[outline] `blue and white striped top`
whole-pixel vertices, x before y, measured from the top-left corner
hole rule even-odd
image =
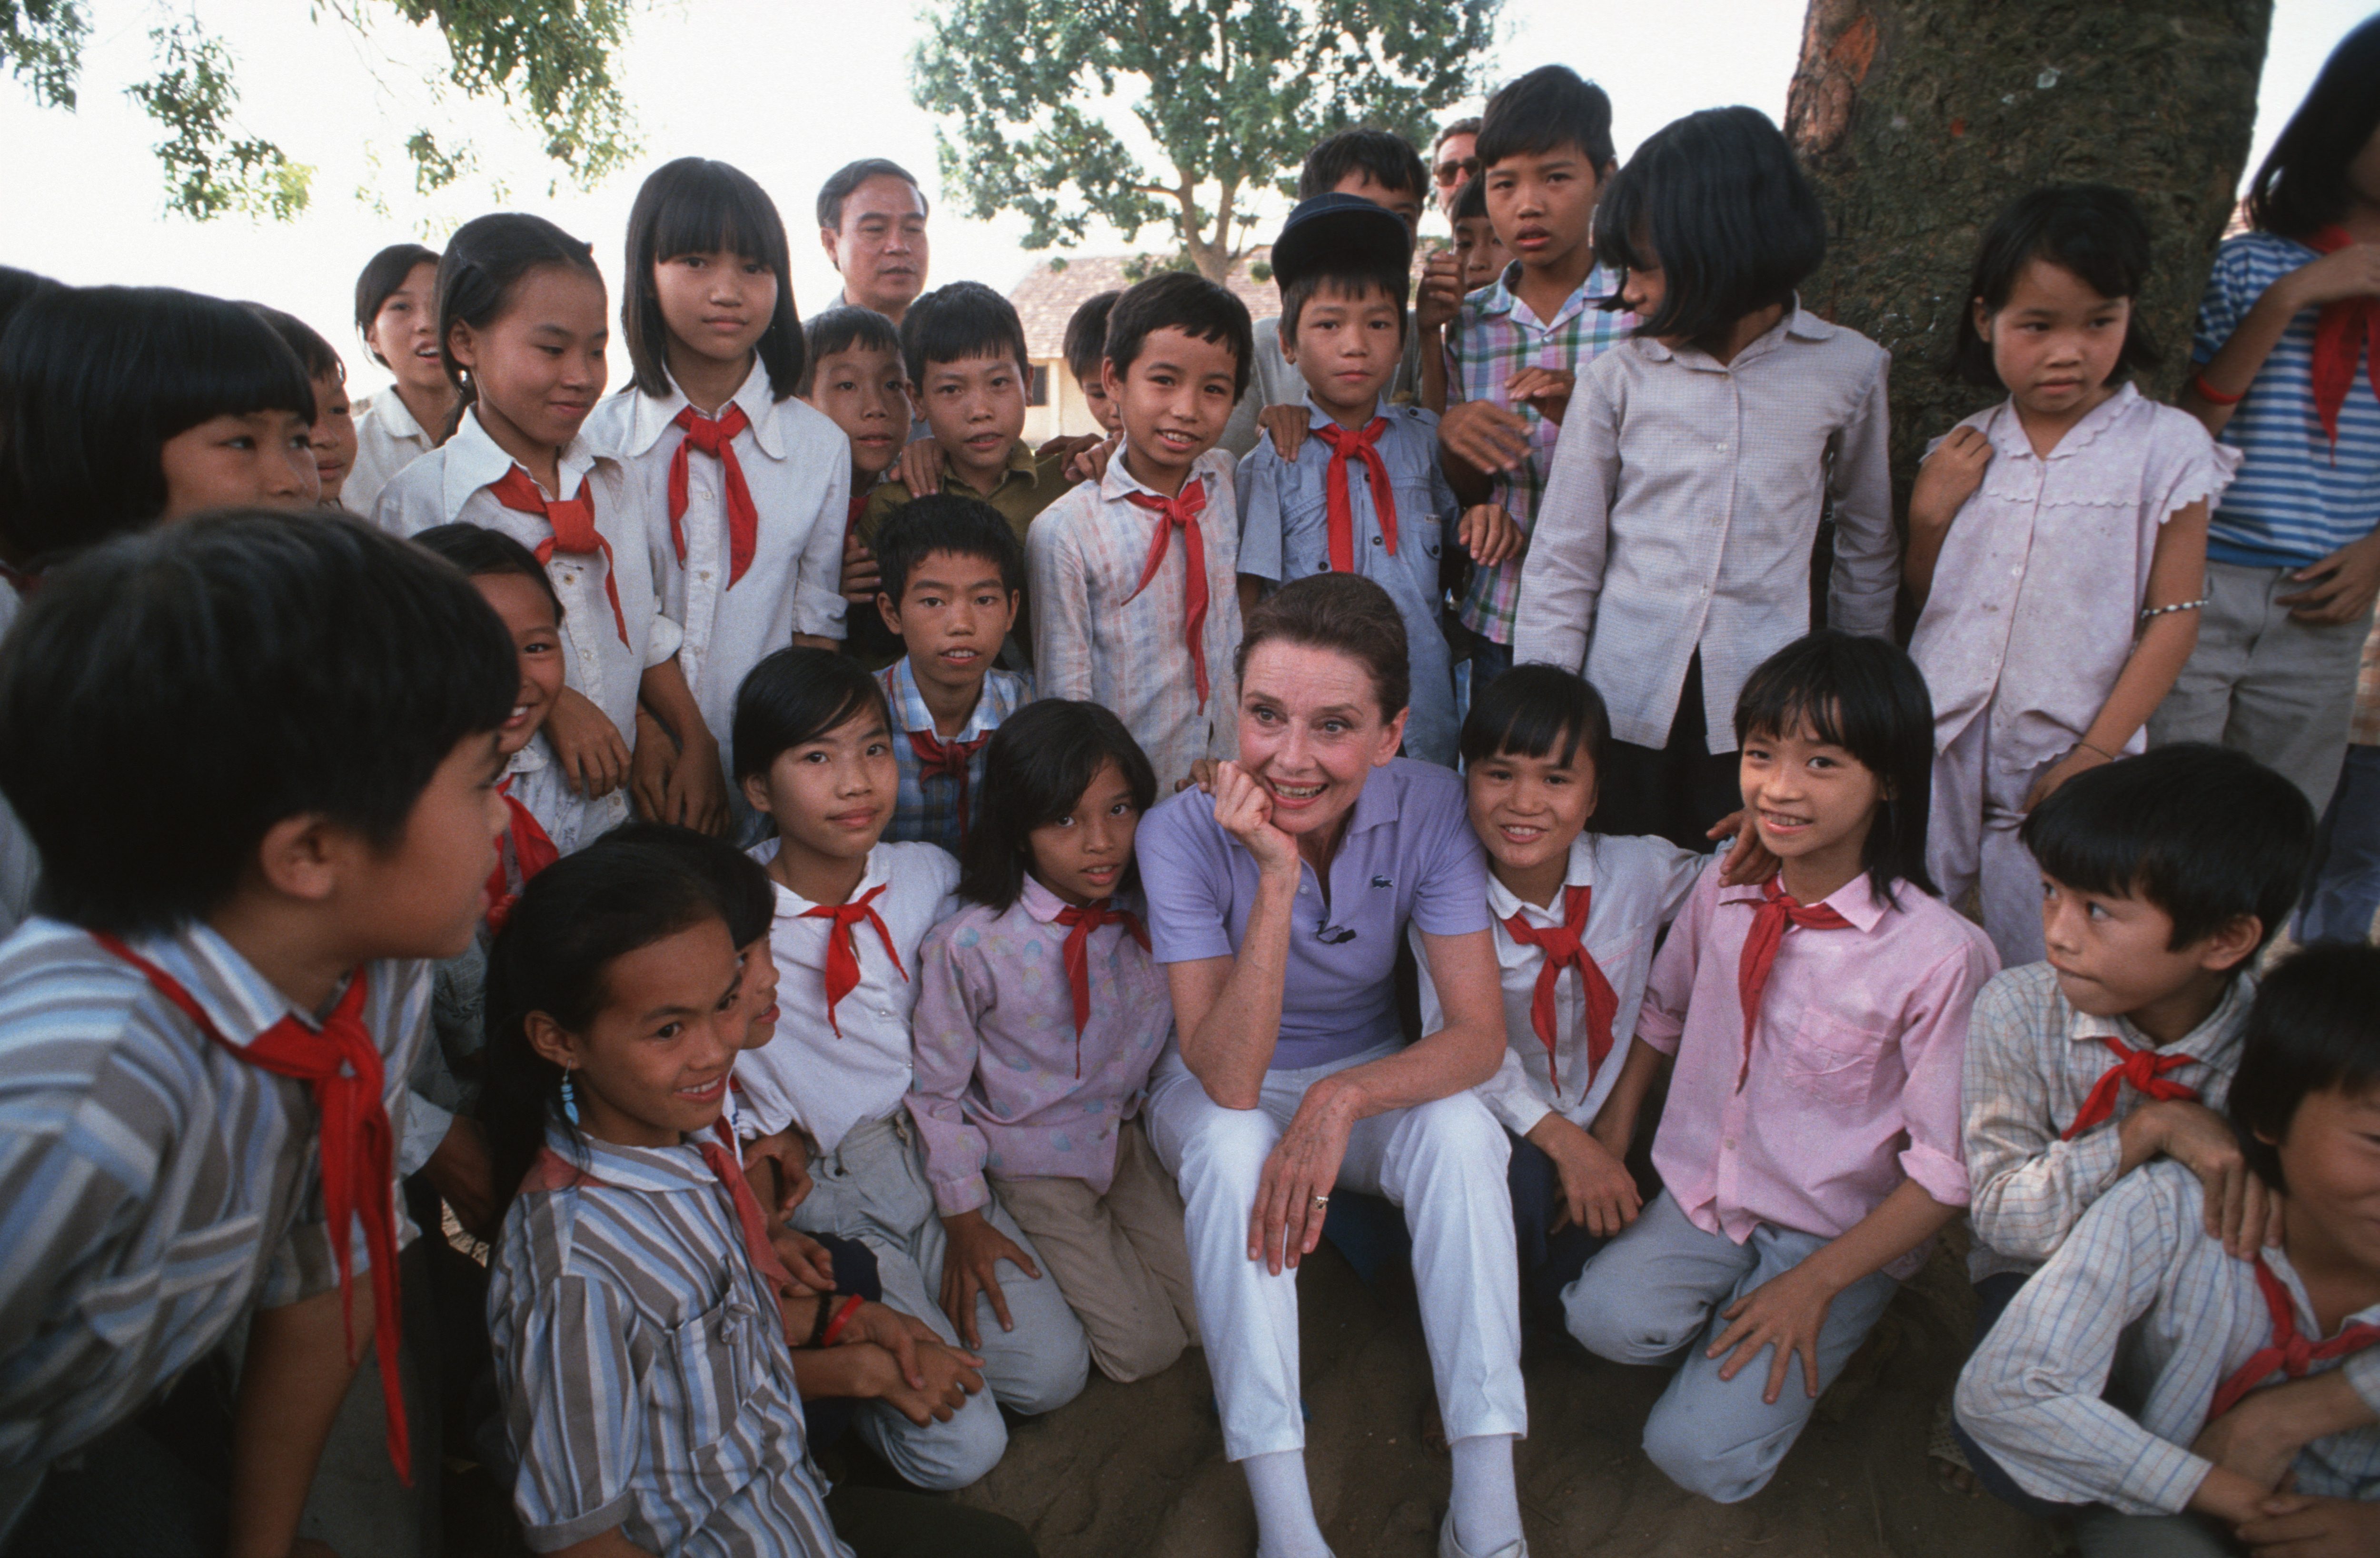
[[[2299,568],[2369,534],[2380,521],[2380,399],[2375,399],[2370,351],[2360,365],[2340,413],[2335,450],[2316,416],[2310,383],[2317,310],[2309,307],[2292,319],[2218,439],[2245,452],[2244,461],[2212,517],[2208,543],[2209,559],[2246,566]],[[2269,285],[2320,256],[2305,245],[2270,233],[2249,232],[2221,244],[2202,302],[2192,357],[2198,365],[2211,360]]]

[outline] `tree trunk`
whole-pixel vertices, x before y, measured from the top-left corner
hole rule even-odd
[[[2042,183],[2092,181],[2116,185],[2141,199],[2155,241],[2150,280],[2138,306],[2166,360],[2142,382],[2143,392],[2168,401],[2187,372],[2190,334],[2214,248],[2231,213],[2252,132],[2272,0],[1809,0],[1803,55],[1790,94],[1787,130],[1828,209],[1831,241],[1826,264],[1804,290],[1804,302],[1825,316],[1875,337],[1894,355],[1890,399],[1896,493],[1903,498],[1925,444],[1998,395],[1954,382],[1943,369],[1982,232],[2006,202]]]

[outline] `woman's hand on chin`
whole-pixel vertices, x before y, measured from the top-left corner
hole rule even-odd
[[[1237,761],[1224,761],[1216,765],[1213,785],[1216,822],[1248,850],[1263,872],[1294,874],[1300,867],[1296,841],[1272,822],[1270,793]]]
[[[1307,1091],[1265,1164],[1250,1222],[1249,1259],[1265,1260],[1271,1273],[1293,1267],[1320,1242],[1330,1196],[1335,1185],[1357,1113],[1355,1093],[1334,1076],[1318,1079]]]

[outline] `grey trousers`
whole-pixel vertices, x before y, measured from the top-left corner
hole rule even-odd
[[[2234,1558],[2243,1551],[2205,1522],[2188,1515],[2144,1516],[2124,1515],[2103,1508],[2083,1515],[2072,1528],[2076,1546],[2084,1558]]]
[[[1623,1233],[1598,1253],[1563,1295],[1569,1331],[1585,1347],[1617,1362],[1648,1365],[1678,1360],[1678,1370],[1648,1417],[1643,1444],[1649,1457],[1680,1487],[1723,1503],[1741,1502],[1764,1487],[1805,1425],[1816,1400],[1805,1388],[1798,1356],[1790,1365],[1777,1403],[1762,1401],[1773,1359],[1766,1351],[1729,1380],[1718,1378],[1727,1356],[1711,1359],[1704,1354],[1729,1324],[1719,1314],[1742,1296],[1797,1265],[1830,1240],[1763,1223],[1743,1245],[1696,1227],[1665,1189]],[[1818,1342],[1819,1392],[1832,1382],[1888,1305],[1900,1284],[1878,1272],[1844,1289],[1829,1307]]]

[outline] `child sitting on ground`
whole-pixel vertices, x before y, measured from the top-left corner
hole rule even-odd
[[[1230,457],[1214,444],[1249,374],[1251,326],[1246,307],[1228,290],[1190,273],[1168,273],[1137,284],[1118,300],[1109,321],[1104,374],[1123,427],[1123,442],[1100,480],[1075,487],[1043,514],[1027,537],[1028,596],[1048,603],[1036,617],[1034,663],[1041,695],[1096,702],[1116,713],[1151,761],[1161,793],[1182,786],[1199,762],[1236,752],[1237,697],[1232,667],[1242,632],[1235,569],[1238,536]]]
[[[9,1210],[0,1322],[0,1524],[25,1552],[203,1551],[288,1552],[318,1457],[366,1341],[376,1349],[395,1470],[437,1467],[434,1420],[407,1426],[398,1385],[398,1248],[413,1235],[394,1197],[391,1146],[405,1127],[406,1078],[430,1023],[431,965],[470,944],[501,829],[499,733],[520,683],[512,644],[481,597],[446,565],[344,517],[245,510],[117,541],[53,572],[23,611],[0,667],[0,787],[42,851],[42,910],[0,946],[0,1199]],[[238,1324],[248,1326],[238,1409],[226,1422],[203,1369],[170,1406],[156,1402]],[[188,1444],[187,1409],[215,1418]]]
[[[1172,1030],[1170,994],[1149,955],[1131,841],[1157,790],[1149,765],[1113,714],[1095,705],[1050,700],[1024,709],[993,737],[980,814],[958,891],[967,905],[928,935],[921,951],[914,1080],[907,1105],[925,1141],[927,1170],[948,1237],[944,1301],[971,1345],[974,1291],[1005,1308],[995,1263],[1004,1258],[1032,1276],[1036,1268],[985,1214],[994,1195],[1035,1244],[1085,1329],[1092,1358],[1109,1377],[1125,1383],[1166,1369],[1198,1335],[1180,1193],[1151,1149],[1139,1108],[1151,1069]]]
[[[2074,1534],[2082,1552],[2218,1558],[2246,1546],[2260,1553],[2359,1555],[2380,1550],[2380,1427],[2374,1427],[2374,1341],[2380,1341],[2380,1258],[2370,1214],[2374,1137],[2380,1137],[2380,950],[2334,943],[2300,952],[2264,980],[2245,1025],[2226,1112],[2261,1190],[2279,1208],[2280,1238],[2243,1259],[2206,1233],[2219,1214],[2201,1176],[2180,1162],[2153,1162],[2124,1176],[2082,1216],[2055,1255],[2026,1284],[1961,1372],[1956,1401],[1961,1424],[2026,1493],[2078,1517]]]
[[[992,660],[1014,621],[1024,568],[1021,549],[999,512],[981,500],[947,493],[915,499],[892,511],[876,540],[883,587],[877,603],[881,620],[905,647],[904,656],[878,675],[892,716],[893,756],[900,767],[899,797],[885,836],[892,842],[929,842],[959,856],[969,834],[971,796],[983,782],[984,749],[993,731],[1031,699],[1027,678],[992,667]]]
[[[2293,907],[2311,864],[2314,828],[2311,809],[2291,784],[2240,752],[2181,743],[2078,774],[2025,818],[2021,839],[2037,863],[2048,960],[2003,970],[1977,997],[1964,1059],[1963,1108],[1979,1346],[2028,1278],[2061,1247],[2088,1206],[2144,1163],[2170,1158],[2204,1181],[2208,1235],[2245,1260],[2274,1231],[2279,1208],[2252,1175],[2223,1110],[2256,986],[2252,965]],[[2028,1506],[1991,1459],[1962,1441],[1968,1462],[1989,1491]]]

